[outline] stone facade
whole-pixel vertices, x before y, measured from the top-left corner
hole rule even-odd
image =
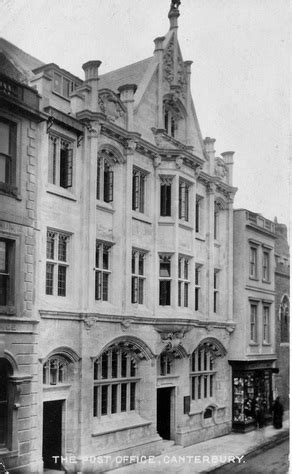
[[[276,239],[275,244],[275,258],[276,262],[275,277],[275,320],[276,338],[277,368],[279,368],[279,372],[275,377],[275,395],[279,395],[285,410],[289,410],[289,378],[290,356],[290,268],[290,261],[289,248],[287,238],[287,227],[283,224],[275,222]]]
[[[165,37],[155,38],[155,56],[111,73],[99,75],[100,61],[89,61],[83,65],[85,76],[84,81],[53,64],[44,65],[6,42],[2,43],[3,55],[8,48],[15,67],[20,56],[27,66],[27,82],[40,93],[41,120],[22,122],[21,200],[5,196],[5,208],[13,217],[6,220],[26,219],[25,223],[17,221],[23,256],[16,259],[23,267],[17,274],[22,280],[16,300],[20,306],[18,316],[24,318],[18,325],[21,345],[12,329],[16,369],[29,375],[21,388],[18,417],[23,433],[13,437],[20,443],[17,462],[9,461],[9,470],[30,463],[27,472],[42,472],[44,467],[59,467],[63,464],[69,472],[103,472],[115,467],[117,455],[155,455],[161,452],[163,440],[170,439],[185,446],[230,432],[231,426],[231,368],[228,362],[230,342],[235,326],[233,318],[233,200],[236,189],[232,184],[233,152],[225,152],[218,158],[214,148],[215,138],[202,138],[190,91],[191,61],[183,61],[177,37],[178,10],[173,6],[169,12],[170,28]],[[107,466],[92,464],[89,458],[108,455]],[[11,326],[16,315],[10,314],[1,319]]]

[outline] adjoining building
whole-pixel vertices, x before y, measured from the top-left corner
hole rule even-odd
[[[232,337],[229,354],[229,361],[232,367],[232,390],[233,394],[232,409],[232,425],[234,430],[244,431],[254,428],[257,421],[257,412],[261,411],[263,420],[270,418],[273,399],[273,375],[276,371],[275,366],[276,357],[275,324],[274,316],[275,306],[275,227],[274,223],[258,214],[244,209],[234,210],[234,320],[236,324],[236,330]]]
[[[275,321],[276,341],[277,367],[280,371],[275,377],[275,397],[280,396],[281,402],[284,406],[284,410],[289,410],[289,382],[290,376],[289,372],[290,364],[290,260],[289,247],[287,239],[287,225],[279,223],[275,220],[275,230],[276,234],[275,247],[275,258],[276,262],[275,277]]]
[[[23,164],[19,174],[27,201],[13,196],[12,222],[16,206],[23,206],[24,214],[35,210],[26,245],[33,245],[34,259],[25,260],[34,274],[26,284],[24,293],[35,310],[31,317],[38,327],[30,336],[22,335],[23,347],[17,345],[17,334],[11,330],[11,360],[18,360],[10,371],[31,360],[30,387],[38,387],[33,399],[25,398],[26,392],[21,390],[21,411],[26,399],[30,406],[25,416],[35,433],[27,439],[26,448],[15,447],[15,464],[8,444],[5,456],[10,472],[42,472],[43,467],[60,468],[62,463],[70,471],[104,471],[114,467],[116,455],[147,455],[161,453],[163,440],[172,440],[184,446],[230,432],[232,417],[231,368],[228,362],[230,339],[235,327],[233,319],[233,200],[236,189],[232,184],[233,152],[226,152],[217,158],[214,147],[215,139],[202,137],[190,89],[191,61],[183,61],[177,37],[178,2],[172,2],[169,14],[170,28],[165,37],[156,38],[154,56],[115,71],[99,75],[100,61],[88,61],[83,65],[84,81],[53,63],[43,64],[2,39],[0,45],[6,67],[23,76],[29,87],[21,86],[40,101],[41,117],[30,121],[21,133],[23,143],[16,146]],[[33,125],[37,122],[37,188],[27,187],[36,160],[20,156],[21,146],[29,153],[35,152]],[[106,466],[86,462],[87,457],[109,455],[111,460]],[[16,351],[27,349],[26,336],[38,344],[30,356]],[[22,449],[31,454],[20,471]],[[24,436],[11,431],[14,446]],[[4,122],[18,123],[18,117],[1,117]],[[14,292],[15,301],[20,304],[22,293]],[[269,344],[266,349],[266,358],[273,359]],[[268,255],[273,253],[268,230]],[[264,306],[272,310],[273,300],[269,300]],[[7,316],[7,324],[11,324],[14,314]],[[70,465],[70,455],[78,462]],[[20,307],[17,317],[25,315]],[[21,418],[14,409],[13,418]],[[19,254],[15,259],[15,265],[21,260]]]

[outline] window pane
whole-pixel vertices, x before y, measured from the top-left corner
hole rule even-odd
[[[52,295],[53,293],[53,276],[54,264],[48,263],[46,265],[46,294],[48,295]]]
[[[121,411],[123,412],[127,410],[127,385],[126,383],[122,383],[121,386]]]
[[[136,273],[135,270],[135,255],[137,254],[133,253],[132,256],[131,267],[133,275],[134,274]]]
[[[6,155],[9,155],[9,151],[10,129],[9,125],[5,123],[1,122],[0,123],[0,154],[2,153]]]
[[[54,73],[54,78],[53,87],[54,91],[60,93],[61,95],[61,86],[62,76],[56,73]]]
[[[130,410],[135,410],[135,391],[136,385],[133,381],[130,385]]]
[[[59,265],[58,268],[58,296],[66,296],[66,267],[64,266]]]
[[[162,281],[164,280],[160,281],[160,305],[170,305],[170,281]]]
[[[118,354],[116,350],[113,350],[112,355],[112,378],[117,378],[118,374]]]
[[[67,258],[66,252],[67,246],[67,237],[65,236],[59,235],[58,250],[58,260],[66,262]],[[51,258],[53,258],[52,256]]]
[[[144,280],[140,278],[138,284],[139,284],[138,291],[138,302],[139,304],[143,304],[143,292]]]
[[[121,363],[121,375],[122,377],[126,377],[127,375],[127,356],[125,352],[122,352]]]
[[[10,162],[9,158],[0,154],[0,182],[9,183],[10,183]]]
[[[170,277],[171,275],[171,269],[170,262],[160,262],[160,277]]]
[[[4,241],[0,241],[0,273],[7,273],[7,243]]]
[[[102,293],[102,297],[103,301],[108,301],[108,297],[109,283],[109,275],[107,273],[103,273],[103,278]]]
[[[101,388],[101,415],[106,415],[108,411],[108,385],[103,385]]]
[[[144,275],[144,258],[143,254],[140,253],[139,256],[139,275]]]
[[[111,390],[112,388],[111,399],[111,412],[112,414],[117,413],[117,391],[118,385],[114,384],[116,385],[112,385]]]
[[[47,235],[47,258],[50,259],[54,259],[54,248],[55,236],[52,232],[48,232]]]
[[[69,98],[70,88],[70,81],[67,79],[63,77],[63,95],[67,98]]]
[[[102,369],[102,377],[103,379],[107,379],[108,377],[108,355],[107,353],[102,355],[101,365]]]
[[[108,248],[104,248],[103,251],[103,269],[109,269],[109,252]]]
[[[99,199],[100,199],[101,187],[101,159],[98,159],[97,166],[97,175],[96,192],[96,198]]]
[[[95,274],[95,300],[100,300],[101,298],[101,281],[102,275],[100,271],[96,271]]]
[[[98,412],[98,387],[95,386],[94,388],[93,405],[93,416],[96,417]]]

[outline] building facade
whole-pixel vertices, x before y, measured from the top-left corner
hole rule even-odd
[[[37,120],[38,149],[36,207],[33,236],[35,257],[31,285],[36,331],[31,330],[31,341],[38,341],[32,356],[25,355],[25,361],[32,360],[30,375],[38,388],[28,414],[37,417],[34,436],[26,442],[31,452],[29,472],[42,472],[44,468],[59,468],[63,465],[68,471],[103,472],[114,467],[118,455],[147,455],[160,453],[165,439],[185,446],[227,433],[231,430],[232,414],[231,368],[228,362],[230,339],[235,327],[233,316],[233,200],[236,190],[232,184],[233,152],[226,152],[217,158],[214,147],[215,139],[202,138],[190,90],[191,61],[183,61],[177,37],[178,2],[173,2],[169,13],[170,27],[165,37],[156,37],[154,56],[112,72],[99,75],[100,61],[88,61],[83,65],[84,81],[55,64],[43,64],[3,40],[1,44],[5,62],[23,72],[31,91],[38,99],[43,121]],[[90,456],[108,456],[106,465],[90,463]],[[264,358],[273,358],[268,345]],[[23,169],[23,177],[31,171],[30,165]]]
[[[38,125],[44,118],[40,112],[40,98],[38,92],[22,82],[23,78],[0,51],[1,74],[0,80],[0,254],[0,458],[12,473],[16,467],[21,470],[36,469],[37,450],[36,441],[38,434],[37,409],[39,384],[38,375],[37,340],[37,323],[35,303],[37,229],[36,224],[37,198],[36,187],[38,160],[37,150],[38,140]]]
[[[253,428],[258,423],[264,423],[271,415],[273,396],[273,379],[275,370],[276,352],[275,327],[274,313],[275,309],[275,262],[274,251],[276,234],[274,223],[264,218],[260,215],[243,209],[234,210],[234,320],[236,324],[236,329],[232,338],[229,356],[229,361],[232,367],[232,390],[233,394],[232,409],[232,425],[234,430],[245,431]],[[262,412],[262,420],[258,420],[258,411]]]
[[[277,367],[280,371],[275,377],[275,396],[280,396],[281,402],[284,406],[284,410],[289,410],[289,388],[290,348],[290,262],[289,247],[287,239],[287,228],[285,224],[280,224],[275,219],[275,230],[276,234],[275,247],[275,259],[276,263],[275,278],[275,318],[276,340]]]

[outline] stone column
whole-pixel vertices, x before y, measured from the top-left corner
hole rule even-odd
[[[127,130],[129,131],[133,131],[134,129],[134,95],[137,88],[138,87],[134,84],[125,84],[127,85],[120,86],[118,89],[120,96],[121,101],[124,103],[127,109]]]
[[[85,73],[85,82],[91,87],[91,91],[89,95],[89,106],[91,111],[93,112],[97,112],[98,110],[98,83],[99,79],[98,74],[99,66],[101,65],[101,61],[97,60],[94,60],[84,63],[82,67]]]
[[[221,157],[222,155],[223,159],[228,171],[227,176],[227,185],[228,183],[231,187],[233,184],[233,160],[234,152],[232,151],[228,151],[221,153]]]
[[[187,76],[187,89],[186,106],[187,110],[186,131],[186,142],[188,145],[192,145],[191,144],[190,121],[192,116],[191,111],[191,92],[190,88],[191,70],[192,61],[185,61],[184,63],[185,69]]]

